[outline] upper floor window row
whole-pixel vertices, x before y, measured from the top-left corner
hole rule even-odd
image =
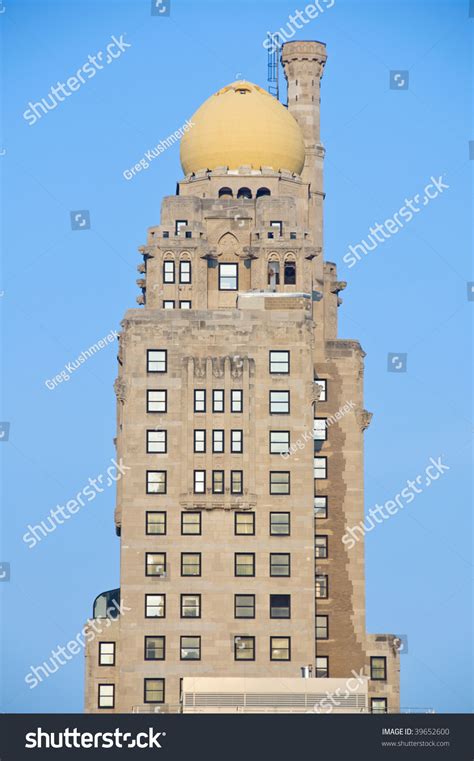
[[[281,280],[280,275],[280,261],[276,257],[269,259],[267,273],[267,282],[269,286],[274,287],[280,284]],[[296,285],[296,263],[294,259],[288,259],[284,262],[283,277],[283,283],[286,285]],[[274,234],[269,233],[269,236]]]
[[[212,413],[223,413],[225,410],[225,393],[223,389],[212,389]],[[243,412],[243,391],[240,389],[232,389],[230,395],[230,411],[234,413],[239,413]],[[206,403],[207,396],[206,389],[194,389],[194,412],[206,412],[207,408]]]
[[[270,374],[290,374],[290,352],[287,350],[270,350],[269,355],[269,370]],[[167,350],[161,349],[149,349],[147,352],[147,372],[167,372]],[[222,389],[213,390],[213,403],[216,408],[214,411],[224,411],[223,405],[224,393]],[[231,395],[236,405],[238,405],[238,396],[243,393],[239,390],[232,390]],[[205,400],[205,389],[200,390],[195,390],[195,398],[198,391]],[[219,405],[223,408],[218,410]],[[236,412],[242,410],[232,410]]]
[[[218,198],[232,198],[234,195],[232,188],[228,187],[221,187],[218,192]],[[237,192],[237,198],[245,198],[252,199],[252,192],[249,188],[245,187],[241,187]],[[271,190],[265,187],[260,187],[256,193],[256,198],[259,198],[263,196],[271,196]]]
[[[163,263],[163,282],[166,284],[174,284],[176,281],[176,264],[174,259],[165,259]],[[192,276],[191,261],[188,259],[181,259],[179,262],[179,284],[191,284],[192,280]]]

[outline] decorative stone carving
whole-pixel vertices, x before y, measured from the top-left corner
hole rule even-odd
[[[337,294],[341,291],[345,289],[347,285],[347,281],[335,281],[330,284],[330,292],[334,294]]]
[[[125,403],[127,396],[127,385],[121,378],[117,378],[114,383],[114,390],[118,401]]]
[[[225,373],[225,357],[213,357],[212,360],[212,368],[213,376],[217,378],[223,378]]]
[[[144,305],[145,303],[145,298],[143,294],[140,295],[136,297],[136,302],[140,305]]]
[[[197,358],[193,358],[194,364],[194,377],[202,379],[206,377],[206,366],[207,362],[206,358]]]
[[[368,410],[358,408],[355,412],[357,422],[359,426],[361,431],[363,432],[367,429],[370,424],[371,420],[373,416],[373,413],[366,411]]]
[[[231,376],[233,379],[237,379],[241,378],[243,374],[244,362],[244,358],[237,356],[232,356],[231,359]]]

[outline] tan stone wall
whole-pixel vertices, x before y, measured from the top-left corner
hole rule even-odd
[[[164,198],[159,223],[151,227],[141,252],[145,261],[138,266],[141,308],[126,312],[120,343],[117,393],[117,454],[130,469],[117,485],[116,525],[121,534],[121,598],[129,610],[112,626],[118,649],[115,667],[98,667],[98,639],[88,644],[86,664],[86,710],[97,711],[97,684],[112,679],[116,689],[115,711],[143,710],[143,679],[157,677],[166,679],[166,705],[178,711],[181,677],[297,677],[301,666],[314,665],[317,654],[329,656],[330,678],[350,679],[355,671],[370,676],[370,656],[387,657],[387,681],[369,680],[369,696],[386,696],[389,711],[399,710],[399,658],[391,636],[365,634],[365,577],[363,541],[350,549],[342,542],[346,528],[364,519],[363,433],[370,419],[363,402],[363,352],[357,341],[338,340],[337,313],[345,283],[338,281],[336,266],[323,260],[323,147],[320,142],[319,109],[320,81],[326,57],[323,43],[293,42],[283,47],[283,61],[289,86],[289,108],[304,131],[306,163],[301,177],[263,167],[260,172],[244,167],[229,173],[225,167],[184,178],[179,184],[179,195]],[[329,598],[317,600],[317,613],[329,615],[329,639],[315,643],[315,582],[313,442],[307,435],[313,429],[314,373],[328,381],[328,401],[316,401],[316,416],[334,418],[317,454],[328,458],[328,479],[316,481],[316,494],[329,496],[329,518],[317,521],[317,532],[329,536],[329,557],[317,561],[319,572],[329,576]],[[230,469],[244,471],[244,494],[193,495],[192,469],[224,470],[228,482]],[[306,435],[306,442],[287,459],[269,453],[269,430],[290,430],[292,444]],[[268,373],[268,355],[271,348],[291,351],[291,375],[274,377]],[[238,635],[256,636],[256,661],[235,662],[232,639]],[[165,580],[145,576],[145,552],[167,552],[168,571]],[[269,594],[291,593],[292,612],[289,620],[269,619]],[[152,592],[167,594],[166,618],[151,620],[144,617],[144,595]],[[144,635],[166,635],[166,661],[151,662],[144,659]],[[179,594],[201,593],[202,618],[194,620],[179,618]],[[235,593],[256,594],[256,619],[235,620],[233,606]],[[256,577],[243,579],[234,577],[234,552],[256,552]],[[238,262],[239,291],[221,291],[218,286],[218,264]],[[202,651],[199,662],[180,661],[179,636],[200,634]],[[202,577],[184,579],[180,573],[180,552],[202,552]],[[291,415],[269,415],[269,389],[291,390]],[[168,527],[166,537],[145,535],[146,510],[166,510]],[[256,536],[234,536],[235,509],[256,511]],[[146,413],[146,388],[168,389],[168,412],[164,415]],[[287,497],[269,495],[269,470],[291,471],[291,494]],[[146,470],[167,470],[169,491],[163,496],[145,494]],[[202,536],[181,536],[181,513],[192,508],[202,510]],[[291,552],[291,577],[269,577],[269,552]],[[146,373],[146,351],[152,349],[168,349],[168,372],[160,375]],[[269,511],[291,512],[291,536],[269,536]],[[269,637],[291,636],[291,661],[269,661]],[[168,452],[160,455],[146,453],[146,429],[168,430]],[[226,430],[226,453],[212,454],[209,439],[211,428]],[[244,390],[244,414],[229,413],[229,395],[232,387]],[[213,388],[225,390],[226,412],[212,414],[209,395]],[[193,413],[193,388],[207,388],[208,412]],[[229,436],[232,428],[244,431],[244,454],[229,453]],[[193,428],[208,430],[207,453],[193,453]],[[192,283],[179,283],[179,262],[184,258],[192,263]],[[280,283],[268,287],[268,259],[280,262]],[[285,284],[283,273],[288,256],[296,262],[296,284]],[[175,260],[175,283],[163,283],[163,261]],[[241,187],[250,188],[251,199],[237,199]],[[180,300],[192,301],[192,310],[178,310]],[[231,188],[232,198],[218,197],[222,187]],[[164,301],[175,301],[176,310],[163,310]],[[272,220],[283,223],[280,236],[271,225]],[[271,195],[256,198],[260,188],[267,187]],[[177,231],[177,220],[186,220],[186,226]]]

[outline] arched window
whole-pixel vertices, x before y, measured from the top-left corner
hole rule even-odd
[[[244,198],[250,199],[252,198],[252,194],[251,190],[247,187],[243,187],[238,190],[237,199]]]
[[[274,256],[269,259],[268,263],[267,274],[267,282],[270,287],[274,287],[280,284],[280,263],[277,257]]]
[[[284,285],[296,285],[296,261],[292,258],[290,258],[285,261],[284,266]]]
[[[262,187],[258,189],[256,195],[257,198],[264,196],[269,196],[271,195],[271,191],[267,188],[266,187]]]
[[[165,258],[163,262],[163,282],[166,284],[171,284],[175,283],[175,263],[174,259],[171,254],[166,254]]]
[[[233,197],[233,192],[231,188],[227,187],[223,187],[219,189],[218,196],[219,198],[224,197]]]
[[[179,265],[179,284],[191,284],[191,261],[187,256],[183,256],[180,260]]]

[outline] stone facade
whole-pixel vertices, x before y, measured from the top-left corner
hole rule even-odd
[[[347,528],[363,519],[363,434],[371,418],[363,403],[363,352],[358,342],[337,338],[337,311],[344,282],[338,281],[335,264],[323,260],[322,217],[322,168],[324,152],[319,135],[319,91],[326,54],[322,43],[292,42],[283,46],[282,58],[289,85],[289,108],[302,128],[307,159],[301,176],[269,168],[229,170],[223,167],[186,176],[179,184],[177,195],[163,199],[160,224],[149,228],[146,245],[141,248],[139,308],[127,311],[122,325],[117,382],[117,455],[128,469],[117,485],[116,527],[121,539],[120,616],[88,645],[86,657],[86,708],[88,712],[181,711],[182,678],[296,678],[304,665],[310,667],[316,692],[324,692],[325,681],[348,680],[356,673],[367,677],[368,700],[360,710],[370,710],[372,698],[386,700],[389,713],[399,711],[399,661],[394,636],[365,634],[364,541],[350,549],[341,541]],[[272,431],[286,436],[290,451],[278,453]],[[236,533],[236,521],[254,521],[254,532]],[[327,518],[318,499],[319,517],[315,517],[315,497],[327,497]],[[320,418],[321,439],[313,441],[314,418]],[[117,592],[97,601],[94,616],[101,619],[100,606]],[[289,521],[286,534],[279,523]]]

